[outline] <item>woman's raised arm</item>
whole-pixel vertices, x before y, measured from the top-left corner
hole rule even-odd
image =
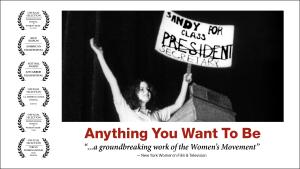
[[[101,67],[105,76],[109,83],[112,93],[114,101],[116,107],[120,104],[124,102],[124,99],[122,95],[116,79],[112,72],[108,66],[104,58],[103,53],[102,47],[97,47],[94,42],[94,40],[92,37],[90,40],[90,45],[93,50],[96,54],[99,61]]]
[[[174,104],[166,107],[158,111],[158,115],[159,115],[161,120],[164,121],[170,120],[169,119],[171,114],[175,113],[183,104],[185,100],[186,95],[189,83],[192,81],[192,74],[190,73],[186,73],[185,75],[184,73],[182,84],[180,93],[176,100]]]

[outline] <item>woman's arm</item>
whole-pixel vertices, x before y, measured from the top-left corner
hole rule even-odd
[[[124,99],[122,95],[116,79],[112,72],[108,66],[104,58],[103,53],[102,47],[97,47],[94,42],[94,40],[92,37],[90,40],[90,45],[93,50],[96,54],[99,61],[101,67],[105,76],[109,83],[110,87],[111,88],[114,101],[116,107],[120,104],[124,102]]]
[[[159,117],[160,115],[161,120],[166,121],[170,118],[170,115],[176,112],[183,104],[185,100],[186,95],[189,83],[192,81],[192,74],[190,73],[185,73],[183,79],[180,93],[176,100],[174,104],[164,108],[158,111]]]
[[[192,80],[192,75],[191,73],[187,73],[185,74],[184,74],[181,90],[179,95],[177,99],[176,100],[175,104],[173,105],[176,110],[175,110],[170,114],[172,114],[182,106],[185,100],[188,87],[189,84]]]

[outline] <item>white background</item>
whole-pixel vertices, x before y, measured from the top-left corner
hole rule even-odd
[[[210,167],[219,168],[234,167],[243,168],[259,167],[278,168],[299,167],[299,33],[299,2],[233,2],[169,2],[88,2],[38,2],[34,1],[28,2],[1,2],[1,168],[42,168],[67,167],[71,168],[134,167],[146,167],[193,168]],[[260,123],[104,123],[98,122],[92,123],[62,122],[61,81],[62,26],[62,10],[185,10],[284,10],[284,122]],[[145,152],[125,151],[97,152],[87,151],[84,145],[88,140],[83,138],[88,127],[98,130],[108,130],[120,127],[124,130],[128,127],[133,130],[147,130],[149,134],[148,140],[143,144],[183,143],[188,144],[193,143],[206,144],[225,143],[246,145],[260,143],[261,145],[254,151],[205,151],[208,157],[202,158],[141,158],[136,155]],[[161,127],[166,130],[176,130],[180,131],[181,127],[194,127],[200,130],[210,130],[216,127],[219,131],[223,127],[230,127],[235,130],[239,131],[245,126],[261,132],[261,137],[257,139],[222,139],[220,134],[220,139],[184,139],[180,136],[176,139],[155,139],[151,134],[151,127]],[[20,56],[17,49],[17,42],[22,35],[32,33],[47,36],[50,42],[50,50],[46,56]],[[17,76],[17,66],[24,60],[46,61],[50,67],[50,78],[45,82],[21,82]],[[45,112],[50,116],[50,127],[47,133],[23,133],[18,130],[17,123],[18,116],[24,111],[28,112],[32,111]],[[46,86],[50,93],[50,101],[48,107],[27,107],[23,108],[18,104],[17,97],[18,90],[23,86]],[[46,10],[50,17],[50,27],[45,31],[38,30],[30,31],[21,31],[17,24],[18,16],[22,10],[32,11],[39,10]],[[30,157],[22,159],[18,154],[17,145],[22,137],[29,138],[47,138],[50,144],[50,152],[48,158]],[[130,144],[138,143],[139,139],[119,139],[104,143],[100,140],[91,140],[92,144],[119,144],[124,142]]]

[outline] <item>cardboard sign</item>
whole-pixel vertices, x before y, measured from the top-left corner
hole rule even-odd
[[[205,67],[221,68],[228,67],[232,65],[233,42],[234,34],[234,25],[217,25],[205,23],[189,19],[181,16],[173,12],[167,11],[164,12],[161,24],[156,43],[155,49],[160,53],[170,58],[180,61],[188,63]]]

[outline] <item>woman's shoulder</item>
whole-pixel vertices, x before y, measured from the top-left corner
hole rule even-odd
[[[161,109],[153,111],[152,115],[153,117],[154,118],[158,121],[165,122],[169,120],[170,118],[170,114],[169,112],[164,110],[165,109]]]

